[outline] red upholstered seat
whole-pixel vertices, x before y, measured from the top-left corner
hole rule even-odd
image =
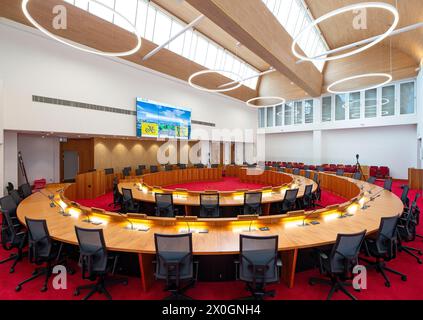
[[[377,166],[370,166],[370,172],[369,170],[370,176],[375,177],[379,176],[378,175],[379,169]]]
[[[385,166],[381,166],[379,169],[380,178],[385,179],[390,176],[390,172],[389,168]]]

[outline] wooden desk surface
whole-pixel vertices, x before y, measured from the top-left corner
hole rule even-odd
[[[46,219],[49,230],[52,238],[66,243],[77,244],[74,226],[89,228],[103,228],[106,244],[109,250],[145,254],[155,254],[154,233],[174,234],[187,227],[185,222],[179,222],[175,219],[158,218],[134,219],[133,223],[147,225],[151,228],[146,232],[135,231],[124,229],[129,223],[116,213],[106,213],[97,218],[107,223],[100,226],[95,226],[81,221],[85,218],[84,214],[72,217],[65,217],[59,214],[59,207],[51,208],[48,197],[38,192],[23,200],[16,211],[20,222],[25,223],[25,217],[36,219]],[[279,234],[279,243],[278,247],[280,251],[313,247],[334,243],[338,233],[356,233],[366,229],[368,233],[374,232],[378,229],[381,217],[388,217],[397,215],[402,212],[403,206],[401,200],[395,195],[379,187],[347,178],[333,177],[333,179],[343,179],[345,183],[363,185],[365,191],[372,189],[373,194],[380,192],[380,197],[369,203],[371,207],[366,210],[358,209],[354,216],[338,220],[339,212],[329,212],[319,217],[320,224],[306,227],[298,227],[304,217],[291,217],[287,216],[273,217],[274,221],[266,220],[258,220],[253,222],[253,228],[264,226],[270,227],[270,231],[265,232],[257,231],[247,233],[259,236]],[[237,221],[237,219],[224,219],[219,222],[212,220],[202,220],[190,223],[191,230],[208,228],[208,233],[193,233],[193,249],[195,255],[206,255],[235,254],[239,252],[239,235],[250,225],[250,221]],[[44,194],[48,194],[57,190],[57,184],[54,188],[41,190]]]

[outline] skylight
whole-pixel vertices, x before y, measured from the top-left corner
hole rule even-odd
[[[314,18],[311,15],[303,1],[304,0],[262,0],[293,39],[308,25],[312,22]],[[302,36],[299,42],[300,47],[308,57],[312,57],[329,50],[325,40],[317,27],[315,27],[310,29],[310,31]],[[325,62],[323,61],[317,61],[313,64],[322,72]]]
[[[142,37],[159,45],[163,44],[187,25],[154,4],[147,0],[96,0],[114,9],[134,24]],[[234,72],[244,79],[259,73],[260,72],[233,54],[196,31],[189,30],[185,33],[169,44],[166,48],[176,53],[209,69],[221,69]],[[95,3],[84,0],[64,0],[67,2],[91,13],[101,18],[128,30],[131,30],[126,21]],[[254,90],[257,88],[258,77],[245,81],[244,85]],[[225,76],[230,77],[230,73],[225,73]],[[239,80],[234,78],[231,80]]]

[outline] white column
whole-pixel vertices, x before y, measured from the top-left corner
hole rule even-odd
[[[211,159],[210,158],[211,155],[209,154],[211,153],[210,146],[210,141],[206,140],[202,140],[204,141],[201,141],[201,162],[202,164],[207,165],[209,164]]]
[[[236,142],[235,145],[235,163],[238,165],[242,165],[244,162],[244,143],[242,142]]]
[[[4,196],[5,187],[4,176],[4,136],[3,132],[4,132],[3,116],[4,112],[3,99],[3,80],[0,79],[0,197]]]
[[[231,143],[229,142],[224,142],[223,147],[224,145],[224,155],[223,164],[228,165],[230,164],[231,160]]]
[[[319,165],[322,164],[322,131],[320,130],[315,130],[317,131],[313,131],[313,162],[315,165]]]
[[[3,177],[4,183],[1,188],[4,189],[5,185],[9,182],[13,183],[16,189],[18,185],[18,166],[17,155],[18,151],[17,134],[16,132],[8,132],[4,132],[3,156],[4,162],[3,167],[4,173]]]

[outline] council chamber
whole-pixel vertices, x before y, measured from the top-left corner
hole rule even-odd
[[[1,215],[0,300],[351,300],[423,300],[423,230],[420,223],[421,194],[423,187],[423,68],[423,3],[419,0],[385,0],[380,2],[308,0],[4,0],[0,2],[0,204]]]

